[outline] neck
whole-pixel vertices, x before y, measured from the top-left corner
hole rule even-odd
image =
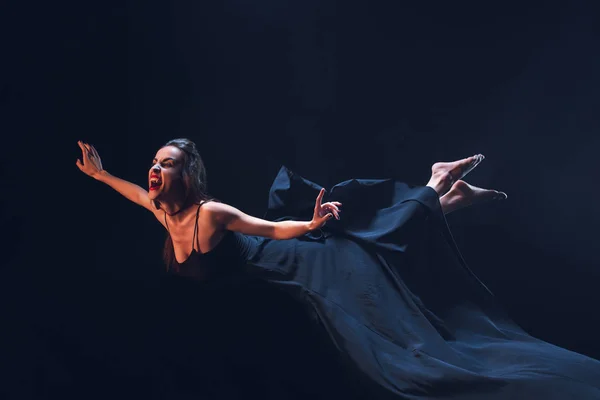
[[[177,201],[159,202],[160,206],[161,209],[165,211],[167,215],[172,216],[178,216],[186,209],[188,204],[182,200],[183,201]]]

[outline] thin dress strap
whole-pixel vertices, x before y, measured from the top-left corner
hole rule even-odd
[[[196,243],[197,238],[198,226],[198,220],[200,208],[201,207],[203,203],[202,202],[198,204],[198,206],[195,219],[195,224],[193,237],[192,242],[192,250],[193,250]],[[200,252],[200,250],[198,247],[198,252]]]

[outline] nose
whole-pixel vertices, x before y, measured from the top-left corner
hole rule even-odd
[[[160,173],[160,166],[157,164],[156,164],[151,167],[151,173],[158,173],[156,174]]]

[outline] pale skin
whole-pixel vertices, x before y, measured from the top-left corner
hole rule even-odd
[[[78,144],[82,151],[82,159],[77,160],[76,165],[83,173],[108,185],[128,199],[152,212],[158,221],[166,228],[165,217],[168,221],[168,228],[172,239],[175,256],[178,262],[184,262],[193,250],[190,239],[193,235],[197,206],[189,206],[183,210],[185,198],[184,193],[185,187],[181,176],[183,152],[175,146],[167,146],[158,150],[148,173],[149,190],[112,175],[103,169],[99,154],[93,146],[80,141]],[[198,215],[198,239],[194,249],[200,253],[209,252],[216,246],[227,231],[234,231],[249,235],[265,237],[280,240],[295,238],[322,227],[331,218],[339,219],[342,203],[334,201],[322,203],[325,189],[321,189],[316,199],[312,221],[285,221],[273,222],[249,215],[228,204],[210,201],[203,204]],[[437,163],[432,166],[432,175],[427,185],[438,193],[443,212],[448,213],[473,204],[506,198],[505,193],[478,188],[459,180],[482,160],[482,156],[478,155],[457,161],[445,163]],[[156,209],[154,202],[161,207]]]
[[[492,201],[505,200],[507,197],[506,193],[500,191],[480,188],[469,184],[461,179],[486,158],[482,155],[478,154],[473,156],[456,161],[450,162],[439,162],[432,165],[432,175],[427,185],[431,187],[437,192],[440,197],[440,202],[444,215],[472,205]]]

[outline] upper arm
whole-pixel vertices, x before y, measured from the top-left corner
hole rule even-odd
[[[274,238],[276,222],[266,220],[248,215],[236,208],[223,203],[215,202],[207,202],[204,206],[210,215],[217,228],[239,232],[247,235],[267,237],[268,238]]]

